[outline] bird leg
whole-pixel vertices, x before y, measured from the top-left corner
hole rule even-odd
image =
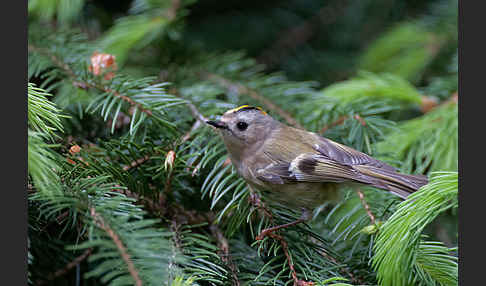
[[[269,236],[274,232],[280,229],[287,228],[294,225],[307,221],[311,218],[311,213],[308,209],[304,208],[302,208],[302,214],[300,218],[295,221],[288,223],[272,227],[262,230],[260,234],[254,239],[258,240],[262,240],[265,236]]]

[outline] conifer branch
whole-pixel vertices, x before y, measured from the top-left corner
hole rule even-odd
[[[144,163],[150,159],[150,156],[146,155],[145,156],[131,162],[130,165],[125,165],[123,168],[124,171],[127,171],[133,168],[135,168]]]
[[[119,237],[110,227],[96,211],[94,207],[90,207],[90,214],[94,221],[97,226],[104,230],[113,241],[118,249],[120,254],[125,262],[128,268],[130,274],[134,280],[136,286],[141,286],[142,282],[136,269],[123,243]]]
[[[98,90],[112,95],[121,99],[149,116],[153,115],[151,110],[144,108],[140,103],[136,102],[128,96],[123,95],[118,92],[114,90],[104,86],[83,81],[80,81],[76,75],[70,67],[60,59],[53,54],[49,50],[42,48],[38,48],[32,44],[28,44],[28,50],[42,54],[50,58],[53,63],[58,67],[62,69],[71,79],[74,86],[85,89],[89,88],[93,88]]]
[[[194,118],[200,121],[201,122],[205,123],[207,120],[207,118],[203,115],[202,114],[193,103],[186,99],[187,102],[186,103],[190,109],[192,114],[193,114]]]
[[[367,125],[366,124],[365,120],[360,116],[356,114],[357,115],[351,116],[353,117],[345,116],[341,116],[335,121],[329,124],[327,124],[323,127],[321,128],[320,132],[321,134],[326,132],[327,130],[331,128],[342,124],[347,120],[351,118],[352,119],[358,120],[361,124],[363,126]]]
[[[74,79],[76,76],[72,69],[67,64],[62,61],[48,50],[48,49],[37,47],[29,42],[28,47],[28,51],[31,52],[36,52],[43,55],[47,57],[58,67],[68,74],[68,76]]]
[[[313,237],[309,238],[314,243],[322,247],[324,249],[318,252],[321,255],[330,261],[337,265],[341,265],[344,263],[339,262],[336,258],[332,256],[328,253],[327,252],[320,241]],[[349,276],[352,282],[360,285],[365,283],[359,279],[354,275],[353,274],[348,267],[344,266],[339,268],[339,270]]]
[[[287,241],[281,236],[272,232],[268,234],[268,235],[274,239],[279,240],[282,247],[282,251],[283,251],[290,269],[292,278],[294,282],[294,286],[307,286],[307,285],[311,286],[315,283],[302,280],[301,280],[297,277],[297,273],[294,266],[291,255],[289,254],[289,250]]]
[[[188,99],[183,97],[178,93],[177,89],[173,88],[170,91],[174,96],[179,98],[185,101],[186,105],[189,107],[192,114],[195,119],[203,123],[204,123],[208,120],[207,119],[198,109],[192,102],[192,101]],[[194,131],[196,129],[201,125],[195,125],[192,127],[190,132]]]
[[[70,262],[64,267],[52,273],[47,276],[47,280],[42,280],[37,282],[37,286],[43,285],[55,279],[56,278],[65,274],[73,268],[80,264],[83,261],[90,255],[91,255],[93,249],[91,248],[87,248],[81,255],[77,257],[72,261]]]
[[[458,92],[456,91],[446,100],[440,103],[441,104],[436,104],[423,109],[423,113],[427,113],[435,109],[444,105],[451,104],[457,104],[458,102]]]
[[[134,107],[148,115],[151,116],[153,115],[152,111],[143,107],[140,103],[136,102],[129,97],[121,94],[118,92],[112,89],[95,84],[85,82],[80,83],[83,84],[88,87],[94,88],[107,93],[111,94],[116,97],[120,98],[124,101],[128,103],[133,107]],[[80,82],[75,82],[78,83]]]
[[[221,251],[221,255],[220,256],[222,261],[230,268],[233,280],[234,285],[236,286],[240,286],[240,282],[237,275],[237,267],[233,262],[230,255],[229,245],[228,241],[221,230],[213,221],[210,226],[210,230],[211,230],[213,236],[216,238],[218,246]]]
[[[191,128],[182,138],[182,144],[191,138],[191,134],[196,130],[203,125],[201,120],[196,120],[196,121]]]
[[[165,194],[169,194],[171,191],[171,184],[173,175],[173,171],[171,170],[168,175],[166,180],[164,188],[164,192]]]
[[[371,221],[372,224],[375,224],[375,217],[371,211],[370,207],[366,201],[365,198],[364,193],[358,187],[357,192],[359,197],[362,205],[363,205],[364,208]]]

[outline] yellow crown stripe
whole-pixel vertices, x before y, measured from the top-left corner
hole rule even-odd
[[[249,107],[249,105],[243,105],[238,107],[237,107],[233,109],[227,111],[227,113],[232,113],[244,108]]]
[[[259,107],[256,107],[257,109],[261,111],[264,115],[267,115],[267,111],[266,113],[262,108]]]
[[[258,107],[251,107],[248,105],[244,105],[237,107],[233,109],[227,111],[226,113],[233,113],[245,108],[255,108],[257,109],[265,115],[267,115],[267,114],[262,108]]]

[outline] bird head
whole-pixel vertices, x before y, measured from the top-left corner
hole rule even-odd
[[[244,151],[261,145],[265,139],[278,122],[275,120],[259,107],[255,107],[244,105],[227,111],[217,120],[205,122],[210,125],[211,125],[220,131],[228,151],[237,157]]]

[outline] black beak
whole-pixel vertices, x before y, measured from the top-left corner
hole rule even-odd
[[[219,129],[227,129],[227,125],[224,123],[220,121],[206,121],[206,123],[215,127]]]

